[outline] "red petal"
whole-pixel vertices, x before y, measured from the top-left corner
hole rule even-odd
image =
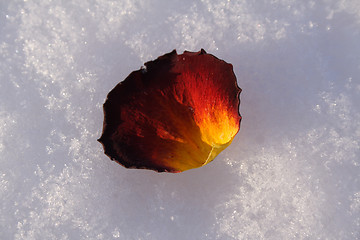
[[[141,69],[133,72],[110,92],[104,105],[104,113],[105,117],[103,133],[99,141],[103,144],[105,152],[111,159],[129,168],[142,168],[160,171],[178,172],[202,166],[213,160],[221,151],[229,145],[239,129],[241,118],[238,111],[239,105],[239,94],[241,90],[238,86],[231,65],[207,53],[203,50],[197,53],[187,52],[177,56],[176,50],[153,61],[145,63],[146,69]]]

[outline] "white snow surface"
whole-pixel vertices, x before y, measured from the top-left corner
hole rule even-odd
[[[356,0],[271,0],[267,1],[233,0],[168,1],[162,0],[77,0],[69,1],[33,0],[13,1],[1,0],[0,6],[0,239],[226,239],[360,239],[360,2]],[[232,64],[242,90],[240,111],[243,117],[240,131],[232,144],[211,163],[204,167],[174,174],[123,168],[104,155],[102,145],[95,140],[101,135],[103,118],[102,106],[108,92],[131,72],[138,69],[146,62],[175,49],[181,54],[184,50],[197,51],[202,49]]]

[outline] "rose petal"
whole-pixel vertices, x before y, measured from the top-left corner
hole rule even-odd
[[[237,82],[231,65],[202,50],[195,53],[186,51],[179,56],[175,51],[164,55],[153,61],[145,63],[146,68],[133,72],[110,92],[104,105],[104,118],[103,134],[99,140],[103,145],[106,154],[113,160],[128,168],[139,168],[150,169],[158,171],[179,172],[202,166],[210,162],[224,149],[229,145],[239,130],[241,118],[239,111],[239,96],[241,89],[237,86]]]

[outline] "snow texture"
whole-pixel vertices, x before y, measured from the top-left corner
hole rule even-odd
[[[360,4],[358,0],[286,0],[256,1],[246,0],[154,1],[136,0],[11,1],[2,0],[0,7],[0,239],[292,239],[360,239]],[[179,54],[184,50],[197,51],[201,48],[233,64],[242,91],[240,108],[243,118],[240,132],[232,144],[209,165],[179,174],[161,174],[151,171],[126,169],[109,160],[103,153],[102,147],[96,140],[101,134],[103,117],[102,106],[109,91],[132,71],[138,69],[146,62],[176,48]]]

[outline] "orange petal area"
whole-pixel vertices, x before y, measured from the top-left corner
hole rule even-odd
[[[178,55],[175,50],[155,60],[145,63],[146,69],[141,69],[130,74],[124,81],[120,83],[110,92],[104,105],[104,118],[103,134],[99,140],[103,145],[106,154],[113,160],[128,168],[139,168],[150,169],[161,172],[179,172],[202,166],[210,162],[224,149],[229,145],[239,130],[241,118],[238,111],[239,105],[239,96],[241,89],[237,86],[237,82],[231,65],[207,53],[203,50],[196,53],[188,52]]]

